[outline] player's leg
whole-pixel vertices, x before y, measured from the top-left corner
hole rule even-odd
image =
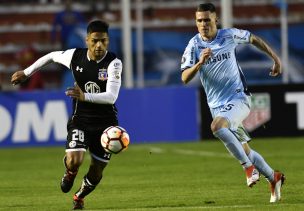
[[[85,152],[81,151],[73,151],[69,152],[66,152],[66,155],[65,155],[63,160],[65,168],[65,172],[61,180],[61,182],[60,184],[62,192],[66,193],[70,191],[72,187],[79,168],[83,161]]]
[[[85,137],[85,132],[77,127],[78,126],[74,125],[73,121],[69,121],[68,124],[68,133],[66,145],[66,155],[65,155],[63,160],[65,168],[65,172],[60,184],[61,188],[61,190],[65,193],[69,192],[70,191],[72,187],[79,168],[83,161],[87,146],[86,144]]]
[[[269,166],[261,155],[255,151],[250,148],[248,143],[247,142],[243,142],[243,147],[246,153],[251,161],[258,170],[263,176],[270,181],[273,181],[274,177],[274,170]]]
[[[252,187],[259,179],[259,172],[257,171],[245,152],[240,141],[234,132],[237,128],[240,123],[247,117],[250,111],[249,104],[244,100],[233,100],[226,105],[221,108],[217,109],[211,110],[211,112],[214,118],[211,125],[211,129],[214,135],[222,141],[227,149],[241,164],[245,170],[247,179],[247,186]]]
[[[98,130],[98,131],[90,133],[90,136],[87,136],[88,140],[92,140],[92,142],[90,142],[89,147],[91,155],[91,163],[89,169],[87,173],[84,177],[82,181],[81,185],[79,189],[75,194],[73,198],[73,202],[74,206],[73,209],[83,209],[84,205],[84,198],[92,192],[101,181],[103,175],[103,171],[107,165],[110,160],[111,156],[111,154],[106,152],[105,151],[101,145],[100,140],[100,131],[104,131],[102,130]]]
[[[248,157],[244,151],[241,144],[230,129],[229,128],[229,124],[227,120],[225,118],[221,117],[216,117],[213,121],[211,125],[211,129],[214,135],[222,141],[227,149],[241,164],[243,166],[246,168],[250,167],[252,164]]]
[[[274,171],[259,153],[255,151],[250,148],[248,143],[244,141],[243,146],[245,151],[251,161],[258,170],[268,181],[270,185],[271,196],[270,201],[271,203],[279,201],[281,198],[281,187],[283,184],[285,180],[285,178],[284,174],[278,171]]]
[[[84,205],[84,198],[92,192],[100,182],[102,179],[102,174],[107,164],[107,163],[96,159],[92,156],[91,163],[88,173],[84,176],[84,177],[82,181],[81,186],[77,192],[75,194],[73,198],[74,206],[73,210],[74,209],[83,209]]]

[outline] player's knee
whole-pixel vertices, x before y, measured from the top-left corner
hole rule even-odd
[[[244,150],[247,156],[248,155],[249,155],[251,149],[250,148],[248,144],[249,143],[243,143],[242,145]]]
[[[222,128],[228,128],[229,125],[227,120],[225,118],[221,117],[217,117],[212,121],[211,125],[211,129],[213,133],[221,129]]]
[[[97,185],[100,181],[101,180],[103,175],[103,171],[107,165],[107,163],[106,162],[102,162],[93,158],[92,158],[88,174],[87,175],[88,179],[93,183],[91,184]]]

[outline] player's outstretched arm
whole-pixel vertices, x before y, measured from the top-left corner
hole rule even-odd
[[[57,51],[51,52],[43,56],[36,61],[31,65],[24,70],[22,71],[18,71],[13,74],[11,78],[11,83],[14,85],[21,83],[37,71],[41,69],[43,67],[49,64],[54,62],[59,63],[69,68],[72,57],[75,50],[76,49],[68,49],[70,50],[62,51]]]
[[[26,76],[23,70],[19,70],[21,71],[17,71],[12,75],[11,79],[11,83],[14,85],[15,85],[19,84],[25,81],[28,77],[29,76]]]
[[[207,61],[210,56],[211,56],[212,52],[210,48],[207,48],[203,50],[198,62],[193,66],[189,68],[184,70],[182,73],[182,78],[181,78],[184,84],[186,84],[192,80],[196,74],[200,69],[203,64]]]
[[[280,59],[267,43],[265,42],[259,37],[255,35],[251,34],[250,39],[250,43],[257,47],[257,48],[261,50],[271,57],[273,59],[274,63],[271,70],[270,75],[271,76],[277,76],[282,73],[281,67],[281,63]]]

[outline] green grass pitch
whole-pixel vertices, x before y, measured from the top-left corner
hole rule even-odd
[[[270,193],[268,185],[265,179],[261,178],[260,182],[252,188],[246,187],[245,175],[241,167],[235,159],[230,156],[220,141],[214,140],[186,143],[142,144],[131,144],[128,150],[118,155],[113,155],[111,162],[105,170],[102,183],[86,198],[85,203],[86,210],[180,210],[295,210],[304,210],[304,164],[304,137],[288,138],[255,139],[250,146],[260,152],[272,167],[283,171],[288,179],[282,189],[282,201],[276,204],[269,204]],[[58,147],[40,148],[0,149],[0,210],[8,211],[13,210],[19,211],[70,210],[72,206],[72,195],[79,187],[82,178],[88,168],[90,154],[87,153],[85,162],[81,168],[71,192],[66,194],[61,192],[59,184],[64,171],[62,160],[64,153],[64,148]]]

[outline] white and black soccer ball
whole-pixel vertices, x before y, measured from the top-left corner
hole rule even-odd
[[[106,128],[101,136],[101,144],[103,148],[104,148],[106,152],[111,153],[117,154],[127,149],[130,142],[130,140],[129,135],[125,129],[119,126],[111,126],[107,128]]]

